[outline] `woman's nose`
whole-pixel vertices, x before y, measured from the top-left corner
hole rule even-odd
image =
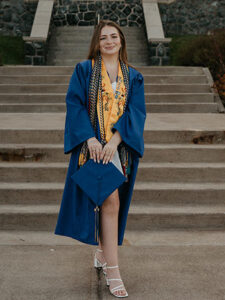
[[[106,42],[108,43],[106,44],[111,44],[113,40],[112,38],[107,38]]]

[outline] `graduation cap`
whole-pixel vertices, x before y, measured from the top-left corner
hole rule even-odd
[[[95,212],[95,240],[98,241],[99,225],[99,206],[103,205],[104,200],[126,180],[126,178],[116,166],[113,162],[109,162],[104,165],[102,160],[98,163],[93,160],[94,159],[89,159],[86,163],[75,172],[71,177],[74,181],[86,194],[92,201],[96,206],[94,210]]]

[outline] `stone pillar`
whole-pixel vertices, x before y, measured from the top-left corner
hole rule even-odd
[[[46,41],[38,41],[37,39],[33,40],[31,40],[33,39],[28,37],[25,39],[24,37],[25,43],[25,64],[28,65],[46,65],[46,56],[47,48]]]
[[[150,65],[157,66],[169,65],[170,61],[169,44],[170,40],[167,41],[166,37],[164,40],[165,41],[155,40],[149,40],[149,44],[150,60]]]
[[[54,1],[55,0],[39,0],[30,36],[24,36],[23,39],[25,42],[25,64],[34,65],[46,65],[47,49],[48,42],[51,32],[51,23]]]

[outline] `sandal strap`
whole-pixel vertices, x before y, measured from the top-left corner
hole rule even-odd
[[[115,266],[107,266],[108,269],[118,268],[120,266],[117,265]]]
[[[108,281],[117,281],[115,280],[120,281],[122,281],[122,279],[113,278],[109,279],[111,278],[108,278]]]
[[[113,292],[121,290],[125,290],[125,289],[124,285],[120,285],[118,286],[117,286],[111,289],[111,292]]]
[[[101,252],[103,252],[103,250],[98,248],[96,248],[96,251]]]

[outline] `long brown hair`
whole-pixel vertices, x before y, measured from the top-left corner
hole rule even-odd
[[[100,36],[102,28],[106,26],[110,26],[114,27],[118,30],[120,38],[121,43],[121,47],[119,51],[119,59],[123,61],[124,63],[133,68],[136,69],[135,67],[128,63],[127,53],[126,46],[126,42],[125,37],[119,25],[113,21],[109,20],[100,20],[99,24],[96,27],[92,36],[89,52],[87,59],[91,59],[94,58],[95,60],[100,52]]]

